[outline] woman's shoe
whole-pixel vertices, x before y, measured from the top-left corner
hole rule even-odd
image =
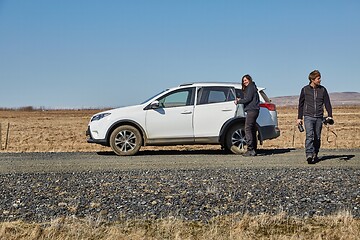
[[[242,155],[245,157],[252,157],[257,155],[255,151],[253,150],[251,150],[246,152]]]

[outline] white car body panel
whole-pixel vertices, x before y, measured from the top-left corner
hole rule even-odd
[[[142,104],[144,105],[138,105],[119,108],[103,112],[104,113],[111,113],[110,115],[98,121],[95,121],[90,123],[91,127],[90,129],[92,134],[94,138],[99,139],[104,139],[109,128],[115,123],[120,120],[128,120],[136,122],[140,125],[143,126],[145,125],[145,113],[143,109],[146,105]]]
[[[212,137],[219,136],[220,130],[224,123],[235,115],[236,106],[232,100],[231,102],[215,103],[211,104],[197,105],[195,106],[194,123],[194,133],[195,137]]]
[[[146,117],[146,124],[145,122],[147,137],[148,139],[163,138],[179,138],[177,137],[185,138],[189,138],[194,137],[193,124],[193,118],[194,106],[182,106],[184,107],[162,108],[154,109],[150,109],[145,111]]]
[[[274,122],[275,124],[273,113],[274,115],[274,111],[270,111],[263,107],[260,107],[259,116],[257,119],[257,124],[258,122],[259,126],[263,126],[274,125]]]

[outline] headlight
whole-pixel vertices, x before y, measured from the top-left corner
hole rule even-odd
[[[112,113],[100,113],[102,114],[98,114],[94,116],[91,118],[91,122],[100,120],[101,119],[105,117],[110,115]]]

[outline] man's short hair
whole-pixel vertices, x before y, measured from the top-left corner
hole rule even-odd
[[[319,71],[317,70],[313,70],[315,71],[312,71],[309,75],[308,79],[311,81],[315,80],[317,77],[321,77],[321,75]]]

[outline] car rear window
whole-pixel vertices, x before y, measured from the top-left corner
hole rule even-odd
[[[271,102],[271,101],[262,89],[260,92],[259,90],[260,95],[261,95],[265,102]]]

